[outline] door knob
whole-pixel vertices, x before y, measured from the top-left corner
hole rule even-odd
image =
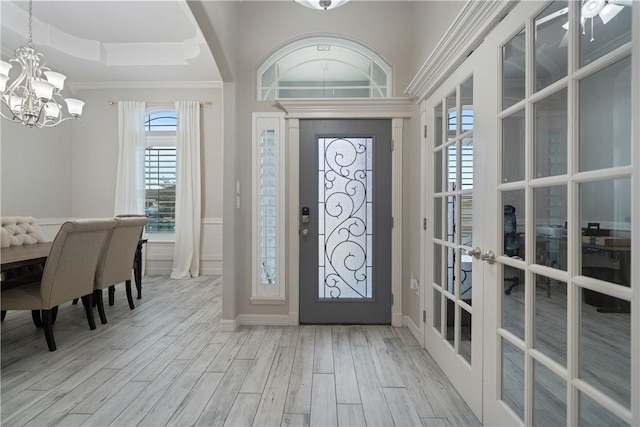
[[[475,248],[471,250],[467,250],[463,248],[460,248],[460,251],[465,252],[466,254],[476,258],[477,259],[479,259],[481,256],[482,252],[480,248],[478,247]]]
[[[484,262],[485,261],[490,264],[494,264],[496,261],[495,254],[491,251],[490,250],[481,256],[481,258]]]

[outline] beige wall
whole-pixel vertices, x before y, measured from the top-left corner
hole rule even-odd
[[[20,215],[39,217],[67,217],[71,215],[71,164],[72,160],[71,147],[71,138],[74,122],[66,122],[54,128],[29,128],[16,123],[10,123],[2,118],[0,133],[1,178],[0,214],[5,216]]]
[[[157,89],[134,89],[82,90],[77,95],[87,103],[81,122],[73,129],[72,148],[72,204],[71,215],[79,217],[91,217],[112,215],[114,211],[114,203],[118,153],[118,105],[110,105],[107,101],[134,100],[152,102],[167,101],[171,104],[178,100],[212,101],[212,105],[201,106],[201,143],[202,169],[202,218],[222,218],[222,160],[220,154],[222,150],[222,88],[182,89],[155,88]]]
[[[240,4],[239,25],[243,30],[238,39],[238,118],[237,152],[239,164],[245,165],[251,161],[251,113],[276,110],[272,102],[256,102],[255,72],[257,67],[263,59],[276,49],[294,40],[313,34],[330,34],[349,38],[363,43],[383,56],[393,65],[394,77],[394,96],[401,96],[409,81],[410,32],[407,23],[410,18],[410,2],[350,2],[336,10],[324,12],[312,10],[290,2],[244,2]],[[289,311],[288,305],[278,306],[252,305],[249,300],[251,293],[251,247],[252,243],[251,226],[251,168],[240,167],[237,178],[241,187],[241,208],[236,216],[238,234],[236,241],[238,257],[236,261],[238,266],[236,281],[239,314],[264,314],[287,315]],[[361,26],[355,23],[368,23]]]
[[[224,99],[224,103],[204,108],[203,113],[216,112],[203,120],[203,218],[224,218],[224,290],[223,319],[231,320],[241,313],[268,314],[288,314],[288,306],[259,306],[248,303],[251,289],[250,257],[252,241],[251,230],[251,169],[246,167],[251,151],[251,113],[261,111],[276,111],[271,102],[258,102],[255,98],[255,69],[270,52],[292,41],[311,34],[338,35],[362,42],[392,63],[394,75],[393,96],[403,96],[405,89],[464,4],[456,1],[378,1],[374,2],[354,1],[332,11],[314,11],[291,2],[274,1],[234,2],[203,1],[189,4],[217,61],[222,64],[223,90],[171,90],[165,89],[85,90],[78,95],[87,101],[83,122],[67,127],[67,134],[58,129],[61,149],[52,150],[44,159],[56,158],[56,168],[34,178],[19,172],[6,156],[25,157],[31,151],[11,146],[5,150],[5,131],[3,126],[2,161],[2,210],[12,214],[24,209],[36,212],[38,216],[99,216],[112,214],[117,153],[117,107],[108,105],[106,100],[135,99],[171,101],[189,95],[195,99]],[[417,106],[414,117],[406,122],[403,165],[404,196],[403,215],[404,224],[403,243],[403,311],[419,325],[419,301],[407,287],[412,273],[419,279],[419,239],[421,227],[419,187],[420,173],[420,128]],[[26,187],[36,191],[45,184],[61,189],[54,202],[33,207],[17,203],[17,197]],[[5,181],[10,172],[28,182],[9,189]],[[240,208],[235,207],[236,180],[241,185]],[[25,139],[13,133],[8,134],[10,139]],[[35,169],[46,170],[43,163],[36,163]],[[223,213],[222,199],[228,201]]]
[[[411,40],[412,48],[410,71],[412,77],[416,75],[440,40],[462,9],[466,1],[456,0],[449,0],[441,1],[415,1],[411,2],[412,7],[411,20]]]
[[[392,63],[394,73],[393,96],[403,96],[405,89],[462,7],[465,2],[350,2],[336,10],[323,12],[307,9],[292,2],[246,1],[238,4],[237,11],[220,10],[219,2],[201,2],[213,25],[214,44],[219,43],[218,52],[230,66],[231,87],[225,83],[225,124],[229,119],[227,112],[235,111],[235,136],[230,140],[225,137],[225,201],[235,201],[236,181],[240,186],[240,209],[225,209],[225,216],[233,214],[234,225],[225,220],[225,265],[223,319],[232,321],[240,314],[287,315],[289,306],[250,305],[251,285],[251,250],[252,244],[251,225],[251,169],[244,166],[251,160],[251,113],[277,110],[273,103],[256,101],[255,73],[258,66],[270,53],[292,41],[313,34],[338,35],[362,42]],[[405,230],[403,237],[403,311],[419,326],[419,299],[407,288],[412,274],[419,280],[420,253],[419,240],[421,229],[419,186],[420,174],[420,133],[417,106],[414,118],[406,122],[403,187],[404,196],[403,215]],[[237,38],[227,36],[233,29],[229,22],[236,24]],[[232,149],[234,164],[227,163]],[[226,20],[220,18],[220,13],[231,17]]]
[[[57,227],[62,219],[73,217],[105,217],[113,215],[118,151],[118,121],[117,106],[108,104],[109,100],[128,100],[161,101],[192,100],[211,101],[212,105],[201,107],[202,205],[202,241],[201,256],[203,273],[220,273],[222,269],[222,200],[223,105],[222,88],[186,89],[143,89],[80,90],[77,96],[86,102],[81,121],[70,121],[53,128],[43,129],[31,129],[9,123],[2,123],[2,215],[29,215]],[[174,245],[149,245],[147,251],[148,271],[158,273],[170,272]]]
[[[238,2],[192,1],[188,3],[197,21],[218,66],[223,80],[223,152],[221,156],[223,160],[223,200],[228,201],[224,205],[223,218],[224,222],[223,239],[226,243],[223,248],[223,271],[222,320],[234,320],[238,314],[236,276],[241,267],[240,263],[236,263],[238,247],[235,243],[238,225],[235,219],[236,213],[236,172],[238,160],[236,156],[236,130],[237,108],[236,82],[237,76],[237,59],[238,53],[237,44],[238,34],[241,30],[238,24]]]

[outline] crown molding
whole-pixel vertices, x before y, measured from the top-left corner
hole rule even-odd
[[[167,82],[75,82],[70,84],[70,89],[74,92],[87,89],[201,89],[222,88],[222,81],[169,81]]]
[[[412,114],[413,104],[412,99],[408,98],[345,98],[323,99],[282,99],[276,101],[276,106],[286,112],[288,119],[296,118],[409,118]]]
[[[519,1],[467,1],[463,8],[407,88],[405,92],[419,101],[431,95],[462,62],[481,44],[485,37],[509,12]]]

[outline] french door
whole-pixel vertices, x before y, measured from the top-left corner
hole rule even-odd
[[[423,103],[423,118],[427,131],[426,145],[427,163],[427,185],[431,186],[426,209],[431,224],[424,250],[427,267],[432,261],[433,269],[424,273],[427,280],[425,303],[425,346],[449,378],[478,418],[482,419],[482,334],[483,306],[482,297],[483,279],[479,248],[483,239],[482,193],[483,189],[482,176],[477,170],[483,166],[482,153],[477,146],[485,144],[477,128],[478,103],[481,89],[476,74],[481,67],[478,57],[472,56],[451,76],[433,96]]]
[[[493,112],[491,137],[483,151],[497,162],[485,169],[487,188],[484,198],[484,297],[485,305],[483,421],[486,425],[638,425],[640,421],[640,340],[638,248],[638,173],[640,70],[638,66],[640,6],[637,2],[587,1],[520,2],[486,39],[481,49],[495,77],[483,82],[497,94],[487,105]]]
[[[426,215],[432,219],[425,245],[427,277],[425,345],[484,425],[640,425],[640,191],[640,59],[640,5],[636,1],[585,1],[519,2],[467,59],[422,106],[423,120],[427,128],[426,148],[428,193]]]
[[[300,199],[300,323],[324,323],[391,324],[391,230],[392,226],[391,199],[391,137],[392,133],[391,120],[300,120]]]

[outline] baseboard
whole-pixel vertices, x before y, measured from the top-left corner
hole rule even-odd
[[[164,275],[169,276],[172,271],[172,264],[166,263],[159,265],[148,265],[154,263],[153,260],[148,260],[144,270],[144,275]],[[200,275],[222,275],[222,267],[212,267],[204,268],[200,267]]]
[[[403,314],[400,312],[395,312],[397,313],[392,313],[392,326],[395,327],[402,327],[403,325]]]
[[[417,326],[409,316],[403,316],[403,325],[407,327],[414,337],[417,340],[421,347],[424,347],[424,335],[422,332],[421,328]]]
[[[289,315],[289,326],[298,326],[299,324],[299,313],[297,312],[290,312]]]
[[[255,314],[242,314],[238,316],[239,325],[256,326],[289,326],[289,315],[277,315]]]
[[[277,315],[255,314],[240,314],[237,318],[232,320],[224,319],[221,320],[221,332],[233,332],[237,330],[239,326],[243,325],[250,326],[290,326],[290,315]]]
[[[237,329],[239,325],[239,319],[237,318],[235,319],[222,319],[221,322],[221,332],[235,332]]]
[[[209,268],[201,268],[200,270],[200,274],[203,275],[222,275],[222,268],[218,267],[213,267]]]

